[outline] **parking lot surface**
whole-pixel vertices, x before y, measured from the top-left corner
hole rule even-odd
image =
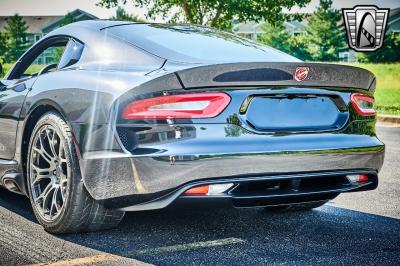
[[[386,145],[386,160],[380,175],[380,183],[377,190],[365,192],[343,194],[327,205],[309,212],[268,213],[261,209],[223,209],[201,208],[168,209],[148,212],[128,213],[119,227],[113,230],[100,232],[56,236],[46,233],[36,221],[27,199],[0,189],[0,265],[19,265],[47,263],[46,265],[141,265],[149,264],[162,265],[237,265],[282,264],[311,265],[342,264],[365,265],[400,265],[400,128],[378,127],[378,136]]]

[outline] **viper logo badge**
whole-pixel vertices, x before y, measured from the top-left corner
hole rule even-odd
[[[308,75],[309,71],[309,67],[297,67],[295,70],[294,75],[294,79],[299,82],[300,82],[306,79]]]
[[[345,24],[347,33],[349,47],[356,51],[365,52],[372,52],[382,47],[385,34],[389,9],[381,8],[374,6],[356,6],[352,9],[342,9]]]

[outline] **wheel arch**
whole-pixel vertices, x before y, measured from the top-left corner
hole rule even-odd
[[[72,131],[73,137],[74,135],[73,129],[71,126],[63,110],[60,105],[51,100],[45,99],[34,104],[25,117],[23,125],[22,132],[20,147],[20,160],[21,170],[26,178],[26,167],[27,157],[30,139],[33,130],[36,124],[43,115],[49,112],[54,112],[61,116],[64,121],[69,125]],[[75,144],[75,148],[78,149],[78,145]],[[78,154],[79,154],[79,150],[77,150]],[[76,142],[74,137],[74,142]]]

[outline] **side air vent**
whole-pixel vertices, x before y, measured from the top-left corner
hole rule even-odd
[[[119,137],[122,144],[126,150],[130,151],[135,148],[137,144],[135,131],[130,128],[126,128],[122,127],[116,129]]]
[[[126,150],[131,151],[137,148],[139,142],[138,138],[137,133],[138,132],[149,130],[152,128],[148,127],[128,127],[118,126],[117,128],[117,132],[122,145],[123,145]]]

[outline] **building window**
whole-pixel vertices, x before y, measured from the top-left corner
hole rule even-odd
[[[35,34],[34,39],[35,42],[39,41],[41,37],[41,35],[39,34]]]
[[[244,37],[252,40],[254,39],[254,34],[250,33],[246,33],[245,35],[244,33]]]
[[[339,61],[344,62],[349,62],[349,52],[339,52]]]

